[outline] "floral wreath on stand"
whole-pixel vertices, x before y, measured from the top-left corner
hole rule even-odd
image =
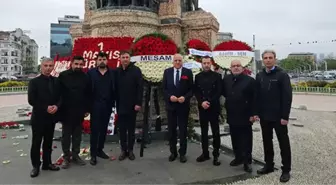
[[[137,39],[134,43],[132,49],[132,54],[131,61],[136,63],[134,64],[139,67],[143,75],[144,80],[148,82],[154,83],[158,83],[162,81],[163,75],[164,70],[171,67],[173,59],[173,55],[177,53],[178,49],[175,43],[167,36],[163,34],[159,33],[152,33],[143,36]]]
[[[237,60],[241,61],[242,65],[244,68],[244,74],[250,75],[252,74],[251,70],[248,69],[248,67],[251,63],[253,61],[254,53],[252,48],[246,43],[241,41],[235,40],[229,40],[231,41],[226,41],[219,44],[214,48],[212,54],[213,54],[213,58],[216,64],[220,67],[226,70],[230,70],[231,61],[236,60]]]

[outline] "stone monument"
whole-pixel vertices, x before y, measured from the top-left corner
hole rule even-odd
[[[198,5],[198,0],[85,0],[85,8],[84,23],[72,25],[70,29],[70,33],[74,39],[82,37],[111,37],[130,36],[136,38],[149,33],[158,32],[164,33],[174,40],[176,44],[180,47],[190,40],[193,39],[199,39],[207,43],[210,47],[214,47],[216,43],[216,35],[219,29],[219,24],[217,20],[212,14],[201,9]]]

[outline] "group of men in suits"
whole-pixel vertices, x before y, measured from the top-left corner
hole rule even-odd
[[[203,162],[210,159],[209,150],[208,132],[209,122],[212,131],[213,139],[213,165],[218,166],[221,164],[219,160],[220,139],[219,118],[221,110],[220,105],[220,97],[225,96],[225,106],[227,114],[227,121],[230,126],[230,132],[233,150],[236,158],[229,165],[236,166],[243,164],[245,172],[252,172],[252,126],[255,121],[260,121],[262,132],[266,165],[256,173],[260,174],[267,174],[274,171],[273,129],[275,129],[280,144],[281,154],[283,164],[280,182],[286,182],[290,180],[291,160],[291,151],[287,128],[292,100],[292,91],[289,76],[283,70],[276,66],[276,52],[267,50],[262,55],[265,69],[258,73],[255,79],[247,75],[243,74],[244,68],[239,60],[232,60],[230,70],[232,74],[226,75],[222,80],[222,75],[211,70],[212,61],[209,56],[202,57],[202,72],[196,75],[194,80],[192,70],[182,67],[182,56],[179,54],[174,55],[172,67],[165,70],[162,83],[165,98],[168,121],[169,138],[170,152],[169,161],[174,161],[179,155],[180,162],[184,164],[187,160],[186,156],[187,150],[187,127],[190,108],[190,100],[194,94],[198,103],[199,117],[201,129],[202,150],[202,154],[196,158],[197,162]],[[177,126],[179,131],[180,149],[176,149],[177,139]]]
[[[244,171],[252,172],[252,123],[260,119],[262,130],[266,165],[257,173],[266,174],[274,171],[272,135],[274,127],[279,140],[283,165],[283,173],[280,180],[284,182],[288,181],[290,177],[291,155],[287,127],[292,98],[291,86],[288,75],[275,65],[275,51],[265,51],[262,56],[266,68],[256,76],[256,80],[243,74],[243,66],[239,60],[231,61],[231,74],[224,77],[218,73],[211,70],[212,60],[208,55],[202,58],[202,71],[194,77],[191,70],[183,67],[183,56],[176,53],[173,58],[173,67],[169,68],[164,71],[162,83],[167,113],[170,151],[169,161],[175,161],[178,156],[181,163],[187,162],[187,129],[191,98],[195,95],[198,105],[202,139],[202,154],[196,158],[197,162],[203,162],[210,159],[209,150],[208,132],[209,122],[211,127],[213,136],[213,165],[219,166],[220,132],[219,126],[220,104],[220,98],[223,94],[226,100],[225,104],[235,158],[229,165],[234,166],[244,164]],[[91,128],[90,148],[91,156],[90,165],[97,165],[97,157],[105,159],[110,158],[103,150],[109,121],[113,106],[116,105],[118,116],[118,121],[117,125],[119,129],[121,149],[119,160],[123,161],[127,157],[131,160],[136,159],[133,150],[135,138],[135,124],[137,112],[141,110],[143,93],[143,80],[141,70],[130,62],[130,52],[121,52],[120,56],[121,66],[114,70],[107,68],[107,55],[102,52],[98,54],[96,63],[97,67],[90,70],[85,74],[82,70],[85,60],[81,57],[74,57],[70,69],[61,73],[59,77],[55,78],[50,75],[54,65],[52,59],[44,59],[41,64],[41,75],[30,81],[28,91],[28,103],[33,106],[31,122],[33,134],[31,153],[32,166],[31,177],[38,177],[41,163],[40,158],[40,147],[43,139],[43,170],[59,171],[59,168],[51,163],[51,148],[55,123],[60,120],[63,124],[62,131],[62,147],[64,155],[63,169],[69,168],[71,161],[80,165],[86,164],[79,156],[83,118],[90,114]],[[181,143],[178,151],[177,147],[177,137]],[[70,152],[71,142],[73,147]]]

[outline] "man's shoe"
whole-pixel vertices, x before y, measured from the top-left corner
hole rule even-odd
[[[53,164],[51,164],[47,166],[42,166],[42,170],[57,171],[58,171],[61,169]]]
[[[199,162],[203,162],[210,159],[209,155],[206,155],[202,154],[198,157],[197,157],[196,161]]]
[[[90,162],[91,165],[96,165],[97,163],[97,158],[95,157],[91,157]]]
[[[218,157],[214,157],[213,164],[215,166],[220,166],[221,164],[221,163],[218,159]]]
[[[68,169],[70,166],[70,160],[68,159],[64,159],[62,166],[63,169]]]
[[[175,161],[178,155],[176,154],[172,154],[169,156],[169,160],[170,162]]]
[[[264,167],[258,170],[257,169],[257,174],[263,175],[268,174],[274,172],[274,167],[270,167],[264,166]]]
[[[101,152],[98,152],[97,156],[103,159],[109,159],[109,156],[103,151],[99,151]]]
[[[238,166],[244,163],[243,162],[243,161],[236,159],[235,159],[230,162],[230,166]]]
[[[39,175],[40,169],[38,168],[33,168],[31,172],[30,173],[31,178],[37,177]]]
[[[180,162],[182,163],[186,163],[187,162],[187,158],[184,156],[180,156]]]
[[[135,156],[133,152],[131,150],[128,155],[128,158],[133,161],[134,159],[135,161]]]
[[[244,171],[250,173],[252,172],[252,165],[250,164],[244,164]]]
[[[78,165],[82,166],[86,165],[86,162],[83,160],[78,156],[73,156],[72,159],[73,162]]]
[[[288,172],[282,172],[282,175],[280,177],[280,182],[284,183],[289,181],[290,179],[290,173]]]
[[[123,153],[122,151],[119,157],[119,161],[121,161],[125,160],[126,156],[127,158],[127,153],[123,151]]]

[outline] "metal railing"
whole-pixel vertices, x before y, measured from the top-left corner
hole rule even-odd
[[[293,92],[311,93],[315,93],[332,94],[336,94],[336,88],[318,87],[303,87],[295,86],[291,88],[293,88]],[[28,86],[18,86],[16,87],[0,87],[0,93],[10,93],[27,92],[28,90]]]
[[[320,87],[302,87],[294,86],[293,88],[293,92],[311,93],[315,93],[328,94],[336,94],[336,88]]]
[[[23,92],[27,92],[28,90],[28,86],[16,86],[12,87],[0,87],[0,93],[14,93]]]

